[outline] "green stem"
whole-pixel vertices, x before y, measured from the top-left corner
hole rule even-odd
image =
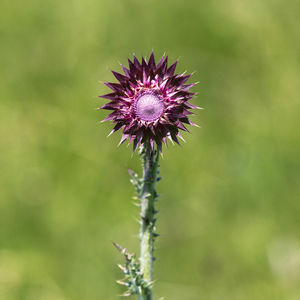
[[[141,238],[140,261],[141,271],[144,281],[147,282],[148,288],[142,289],[141,293],[139,296],[139,300],[152,300],[153,265],[154,257],[153,258],[155,231],[155,212],[154,202],[156,201],[157,195],[155,189],[155,185],[157,181],[159,151],[151,149],[149,141],[144,147],[141,154],[143,163],[143,173],[141,195]]]

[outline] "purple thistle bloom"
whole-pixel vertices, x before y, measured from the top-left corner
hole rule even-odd
[[[129,68],[122,66],[125,75],[112,71],[119,83],[105,83],[113,92],[99,97],[111,100],[99,109],[113,110],[104,121],[111,121],[116,124],[109,135],[123,128],[123,134],[120,143],[121,144],[128,139],[129,143],[133,142],[133,152],[139,145],[143,145],[149,139],[152,150],[155,142],[160,150],[162,150],[162,142],[167,145],[167,138],[179,144],[178,137],[183,139],[178,129],[188,131],[184,124],[196,125],[189,120],[188,115],[193,114],[188,110],[200,108],[188,102],[196,94],[188,91],[195,83],[185,84],[192,74],[174,74],[177,62],[168,67],[168,57],[163,56],[156,66],[153,51],[148,62],[143,57],[141,62],[134,56],[133,62],[128,58]]]

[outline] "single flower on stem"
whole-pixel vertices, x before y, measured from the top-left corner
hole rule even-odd
[[[110,100],[100,108],[112,111],[104,121],[112,121],[115,125],[113,129],[109,135],[121,129],[123,131],[120,145],[127,140],[132,143],[134,152],[139,146],[143,164],[143,176],[139,179],[137,174],[130,170],[131,181],[136,189],[141,208],[141,227],[140,234],[141,246],[139,260],[135,255],[127,253],[126,249],[114,244],[124,255],[126,262],[125,266],[120,266],[125,275],[124,279],[118,282],[126,286],[128,290],[124,295],[138,294],[138,300],[152,300],[154,239],[157,235],[156,230],[156,211],[154,205],[158,196],[155,189],[156,182],[160,179],[158,175],[158,166],[159,154],[162,150],[162,144],[167,145],[167,138],[173,142],[179,144],[178,138],[183,139],[179,130],[188,131],[185,124],[198,126],[188,119],[191,114],[190,109],[200,109],[189,102],[195,94],[189,91],[196,83],[185,84],[192,74],[175,74],[177,61],[168,67],[168,57],[164,55],[156,65],[153,51],[148,61],[143,56],[141,62],[134,56],[132,61],[128,58],[129,68],[122,66],[124,74],[112,71],[119,83],[104,83],[113,91],[100,97]]]

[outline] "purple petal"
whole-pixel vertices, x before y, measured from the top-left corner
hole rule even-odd
[[[184,105],[191,109],[200,109],[200,108],[188,102],[185,102]]]
[[[129,136],[130,135],[126,134],[123,133],[122,137],[118,146],[122,145],[129,137]]]
[[[194,83],[190,84],[183,85],[183,87],[179,90],[183,91],[187,91],[186,92],[196,84]]]
[[[177,61],[174,63],[168,68],[166,73],[168,74],[166,75],[172,76],[174,73],[177,65]]]
[[[134,63],[135,67],[139,70],[141,70],[142,67],[139,61],[136,57],[137,56],[133,55],[134,59]]]
[[[115,91],[119,91],[122,90],[122,86],[120,84],[116,83],[105,82],[104,84],[110,88]]]
[[[112,71],[113,75],[115,76],[117,80],[121,82],[125,82],[128,81],[128,78],[125,76],[121,74],[114,71]]]
[[[111,93],[107,94],[99,96],[98,97],[107,99],[112,100],[114,100],[118,98],[118,95],[115,93]]]
[[[152,52],[149,59],[148,64],[149,68],[153,70],[155,70],[156,66],[155,65],[155,60],[153,50]]]
[[[168,58],[164,56],[166,55],[163,55],[163,56],[157,65],[157,69],[159,69],[163,64],[165,60],[166,59],[167,61]]]
[[[108,136],[109,136],[123,127],[123,124],[122,123],[118,123],[118,125],[117,123],[111,132],[110,132]]]
[[[178,128],[184,131],[189,132],[189,130],[179,121],[178,120],[177,126]]]
[[[123,70],[125,75],[129,78],[130,76],[130,72],[125,66],[121,65],[121,66]]]

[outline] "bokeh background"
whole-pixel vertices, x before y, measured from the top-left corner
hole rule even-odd
[[[132,204],[133,188],[129,182],[127,167],[140,172],[140,162],[137,154],[132,155],[131,147],[116,147],[121,134],[106,138],[112,125],[99,123],[107,113],[95,109],[105,102],[96,96],[109,91],[101,82],[114,80],[110,70],[121,70],[120,65],[134,54],[148,56],[154,49],[157,59],[166,51],[172,61],[179,59],[178,71],[196,72],[192,80],[201,82],[193,89],[199,94],[192,103],[204,107],[192,119],[203,128],[191,128],[191,134],[184,134],[187,144],[166,148],[161,163],[162,180],[157,187],[160,194],[158,231],[161,235],[157,241],[155,273],[155,299],[190,300],[300,300],[300,141],[299,137],[300,57],[300,2],[296,0],[230,0],[226,1],[164,0],[94,0],[78,1],[38,0],[18,1],[2,0],[0,6],[0,282],[0,300],[116,300],[124,290],[114,282],[123,276],[116,265],[123,259],[110,242],[115,241],[134,252],[138,252],[138,209]]]

